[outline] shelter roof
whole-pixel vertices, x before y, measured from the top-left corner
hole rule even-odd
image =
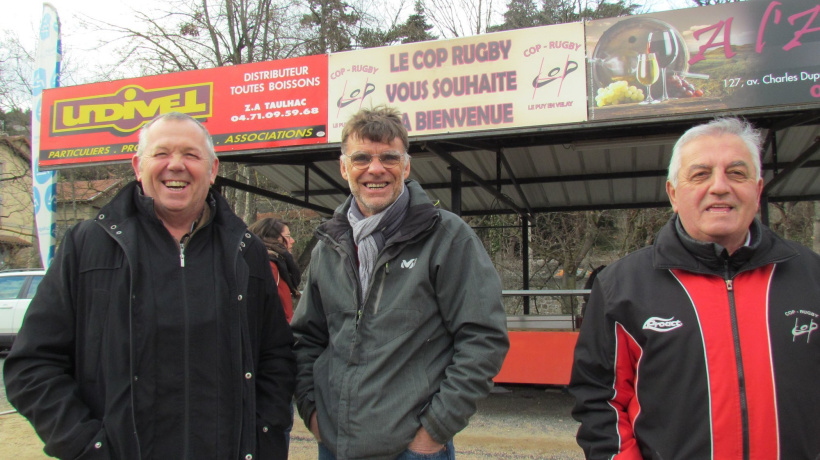
[[[528,214],[547,212],[621,208],[669,207],[665,189],[667,168],[674,143],[686,129],[719,116],[745,116],[767,136],[762,159],[765,197],[772,201],[820,200],[820,160],[816,159],[820,144],[820,104],[740,112],[700,113],[661,117],[547,126],[537,128],[411,139],[411,177],[422,185],[433,200],[445,209],[458,210],[460,201],[461,216],[511,213]],[[327,214],[344,200],[350,191],[339,173],[339,143],[290,149],[280,153],[254,152],[225,159],[255,164],[258,170],[288,192],[288,196],[256,191]],[[222,180],[229,186],[241,185]]]

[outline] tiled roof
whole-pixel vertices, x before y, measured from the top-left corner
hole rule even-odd
[[[12,245],[17,246],[31,246],[31,243],[22,239],[18,237],[6,235],[0,235],[0,244]]]
[[[124,180],[122,179],[107,179],[101,180],[77,181],[73,183],[67,182],[62,182],[58,183],[58,202],[77,201],[86,201],[91,202],[108,192],[114,188]]]

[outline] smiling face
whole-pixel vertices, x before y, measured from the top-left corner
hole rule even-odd
[[[348,181],[351,192],[356,199],[360,210],[365,217],[369,217],[382,211],[391,205],[400,195],[404,186],[403,182],[410,174],[410,162],[405,153],[401,164],[392,168],[385,168],[377,157],[372,160],[366,169],[358,169],[354,167],[346,155],[352,155],[358,153],[364,153],[377,156],[384,152],[405,152],[403,143],[401,139],[395,138],[388,144],[361,139],[357,136],[351,135],[346,142],[345,154],[340,159],[340,169],[343,178]]]
[[[748,148],[738,136],[730,133],[717,136],[702,136],[686,144],[681,150],[681,167],[678,173],[678,186],[674,187],[667,181],[667,191],[674,211],[678,213],[682,224],[687,233],[696,240],[718,243],[732,253],[744,244],[751,223],[759,207],[759,202],[763,187],[763,179],[758,179]]]
[[[189,120],[164,118],[153,123],[146,132],[147,139],[145,149],[141,156],[133,156],[132,163],[138,181],[140,181],[145,195],[153,198],[155,211],[158,217],[168,225],[188,225],[198,218],[203,208],[209,187],[213,184],[217,174],[218,159],[211,160],[204,131],[197,124]]]

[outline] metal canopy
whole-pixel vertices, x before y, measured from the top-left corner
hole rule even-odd
[[[411,177],[420,183],[434,202],[461,215],[516,214],[524,216],[546,212],[669,206],[665,190],[666,170],[674,143],[687,128],[721,115],[744,116],[768,135],[762,160],[765,182],[764,197],[771,201],[820,200],[820,104],[719,113],[704,113],[640,119],[578,123],[556,126],[411,139]],[[221,160],[250,163],[288,193],[287,202],[305,206],[328,216],[350,193],[339,171],[339,143],[268,152],[259,151],[223,156]],[[283,196],[245,186],[241,188],[279,199]]]

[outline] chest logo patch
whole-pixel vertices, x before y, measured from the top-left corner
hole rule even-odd
[[[820,319],[820,315],[812,311],[800,309],[802,310],[790,310],[785,313],[787,317],[794,317],[795,321],[794,326],[791,330],[793,342],[803,341],[804,339],[807,344],[809,343],[813,332],[820,327],[818,323]]]
[[[796,319],[794,328],[792,329],[793,341],[796,341],[799,336],[806,335],[806,342],[810,344],[810,339],[812,332],[818,328],[818,325],[812,318],[809,323],[803,324],[799,324],[799,319]]]
[[[683,326],[683,321],[677,320],[673,317],[667,318],[651,317],[647,319],[643,325],[643,329],[652,330],[658,332],[668,332]]]
[[[400,267],[403,268],[412,269],[415,265],[417,259],[413,258],[415,259],[406,260],[402,260]]]

